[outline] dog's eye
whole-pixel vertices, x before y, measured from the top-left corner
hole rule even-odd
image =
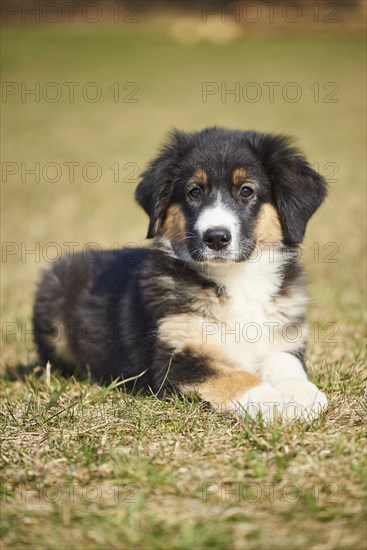
[[[202,194],[201,189],[198,187],[194,187],[189,190],[188,194],[191,198],[196,199],[201,198]]]
[[[240,197],[242,198],[246,198],[250,197],[253,193],[254,192],[253,189],[247,186],[242,186],[239,192]]]

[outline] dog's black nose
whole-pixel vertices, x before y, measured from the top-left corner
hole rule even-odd
[[[224,228],[214,228],[206,230],[203,236],[203,242],[211,249],[218,251],[228,246],[231,241],[231,234],[229,230]]]

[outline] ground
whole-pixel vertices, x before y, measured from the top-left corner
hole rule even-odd
[[[365,544],[364,518],[365,442],[365,370],[364,341],[365,261],[364,159],[363,44],[358,38],[338,36],[235,37],[224,44],[195,41],[183,44],[176,35],[142,25],[122,29],[92,29],[76,26],[7,27],[3,33],[3,78],[12,94],[3,99],[2,276],[2,531],[4,548],[159,548],[362,549]],[[330,397],[329,411],[314,423],[267,426],[220,416],[198,401],[189,402],[178,398],[168,401],[124,395],[114,384],[107,388],[58,377],[51,368],[51,377],[37,361],[30,325],[34,289],[41,272],[62,250],[81,249],[89,243],[108,248],[144,242],[146,217],[132,201],[137,178],[171,126],[189,130],[213,124],[294,134],[310,160],[330,182],[329,199],[310,224],[302,254],[310,283],[310,340],[307,361],[311,379]],[[72,82],[76,82],[74,100],[67,94]],[[235,88],[239,82],[241,96],[224,93]],[[275,83],[273,102],[269,96],[269,82]],[[90,101],[96,89],[102,96],[95,102]],[[14,381],[27,368],[32,373]],[[71,163],[76,161],[74,179],[70,172]],[[36,96],[24,93],[33,86]]]

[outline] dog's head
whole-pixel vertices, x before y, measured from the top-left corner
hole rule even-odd
[[[194,133],[173,132],[168,143],[144,173],[136,191],[136,199],[149,216],[150,222],[147,237],[167,237],[175,249],[199,262],[237,262],[249,259],[257,244],[282,243],[293,246],[302,242],[308,220],[321,204],[327,194],[325,180],[313,170],[299,151],[291,145],[288,137],[258,133],[251,131],[235,131],[213,127]]]

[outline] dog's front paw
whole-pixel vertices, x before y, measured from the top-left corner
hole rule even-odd
[[[318,417],[323,412],[327,409],[328,402],[325,394],[318,389],[316,385],[307,380],[290,379],[284,381],[277,387],[281,393],[283,402],[282,417],[286,420],[298,420],[302,419],[311,421]]]
[[[234,404],[235,408],[235,413],[242,417],[250,416],[251,418],[256,419],[260,417],[266,422],[271,422],[277,417],[281,417],[281,412],[284,406],[284,401],[281,393],[267,382],[264,382],[246,391],[238,398]]]

